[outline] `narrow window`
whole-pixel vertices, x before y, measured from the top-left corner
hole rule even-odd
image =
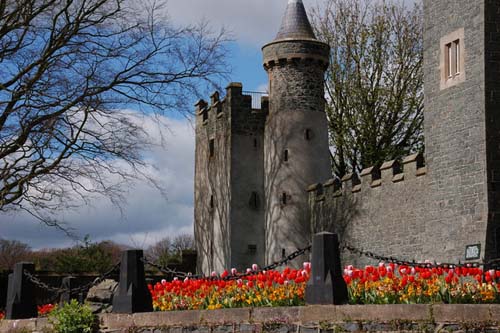
[[[452,50],[451,43],[447,44],[446,43],[445,49],[446,47],[446,75],[448,78],[452,78]]]
[[[457,40],[452,44],[454,44],[455,52],[455,74],[458,75],[460,74],[460,42],[461,41]]]
[[[445,58],[446,74],[447,78],[450,79],[460,74],[461,69],[460,66],[461,57],[460,52],[461,52],[460,47],[460,41],[458,39],[454,41],[445,45],[446,59]]]
[[[284,152],[284,156],[283,158],[285,162],[287,162],[289,158],[289,152],[287,148]]]
[[[210,208],[213,209],[214,207],[214,197],[212,194],[210,197]]]
[[[251,254],[256,254],[257,250],[257,245],[253,244],[249,244],[248,247],[248,253]]]
[[[253,147],[256,148],[258,147],[258,142],[256,138],[254,138],[253,141]]]
[[[202,116],[203,122],[207,121],[208,119],[208,110],[206,107],[202,112]]]
[[[287,203],[287,193],[285,192],[283,192],[281,196],[281,201],[282,205],[286,205]]]
[[[311,140],[312,136],[312,132],[311,129],[306,129],[304,135],[306,140],[309,140],[307,141]]]
[[[286,256],[286,251],[283,247],[282,252],[282,256],[281,254],[283,260]]]
[[[250,207],[253,209],[257,210],[259,206],[259,202],[258,193],[254,191],[255,192],[252,192],[250,199]]]
[[[212,157],[215,155],[215,144],[214,139],[210,139],[209,144],[209,156]]]

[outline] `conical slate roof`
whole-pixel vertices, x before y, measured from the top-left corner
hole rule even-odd
[[[302,0],[289,0],[284,17],[283,16],[281,27],[277,35],[275,40],[290,39],[316,39],[312,28],[307,16]]]

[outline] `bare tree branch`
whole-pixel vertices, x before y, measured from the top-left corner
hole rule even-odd
[[[124,189],[137,178],[145,180],[162,191],[161,187],[145,170],[144,151],[152,147],[153,143],[131,113],[122,110],[138,107],[144,113],[161,115],[171,110],[189,113],[191,108],[185,103],[200,94],[200,87],[215,86],[218,79],[227,75],[226,52],[227,32],[212,33],[205,22],[197,26],[174,27],[164,15],[164,4],[158,1],[140,2],[133,0],[30,0],[8,1],[0,0],[0,211],[26,210],[49,225],[58,225],[58,221],[49,215],[76,206],[78,201],[88,202],[93,195],[104,195],[117,205],[124,200]]]

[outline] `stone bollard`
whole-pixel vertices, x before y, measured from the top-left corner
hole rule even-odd
[[[13,274],[9,274],[8,285],[6,311],[5,319],[19,319],[36,318],[38,313],[35,299],[34,288],[33,284],[24,273],[25,270],[32,274],[34,273],[35,267],[33,263],[22,262],[15,265]]]
[[[149,312],[153,311],[152,304],[152,298],[145,281],[143,254],[143,250],[127,250],[122,253],[120,268],[120,277],[117,291],[113,298],[113,313],[126,313]]]
[[[323,232],[314,235],[312,246],[312,256],[311,265],[312,273],[306,287],[306,304],[347,304],[348,300],[348,295],[347,286],[343,278],[340,258],[339,243],[337,234]]]

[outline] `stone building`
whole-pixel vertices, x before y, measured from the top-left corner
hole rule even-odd
[[[349,174],[340,179],[331,179],[323,84],[323,74],[328,64],[329,47],[315,39],[301,0],[290,0],[276,39],[263,47],[265,69],[269,77],[269,98],[263,98],[260,110],[252,108],[251,96],[244,94],[240,83],[228,85],[225,98],[220,101],[218,92],[212,96],[210,105],[203,101],[197,103],[195,194],[195,234],[199,255],[198,270],[204,272],[232,267],[244,268],[253,263],[264,264],[272,262],[309,243],[311,232],[326,230],[338,232],[341,240],[374,253],[406,259],[448,261],[492,259],[500,256],[500,86],[500,2],[493,0],[424,0],[424,28],[425,156],[418,154],[365,169],[359,174]],[[345,260],[362,265],[364,259],[346,256]]]

